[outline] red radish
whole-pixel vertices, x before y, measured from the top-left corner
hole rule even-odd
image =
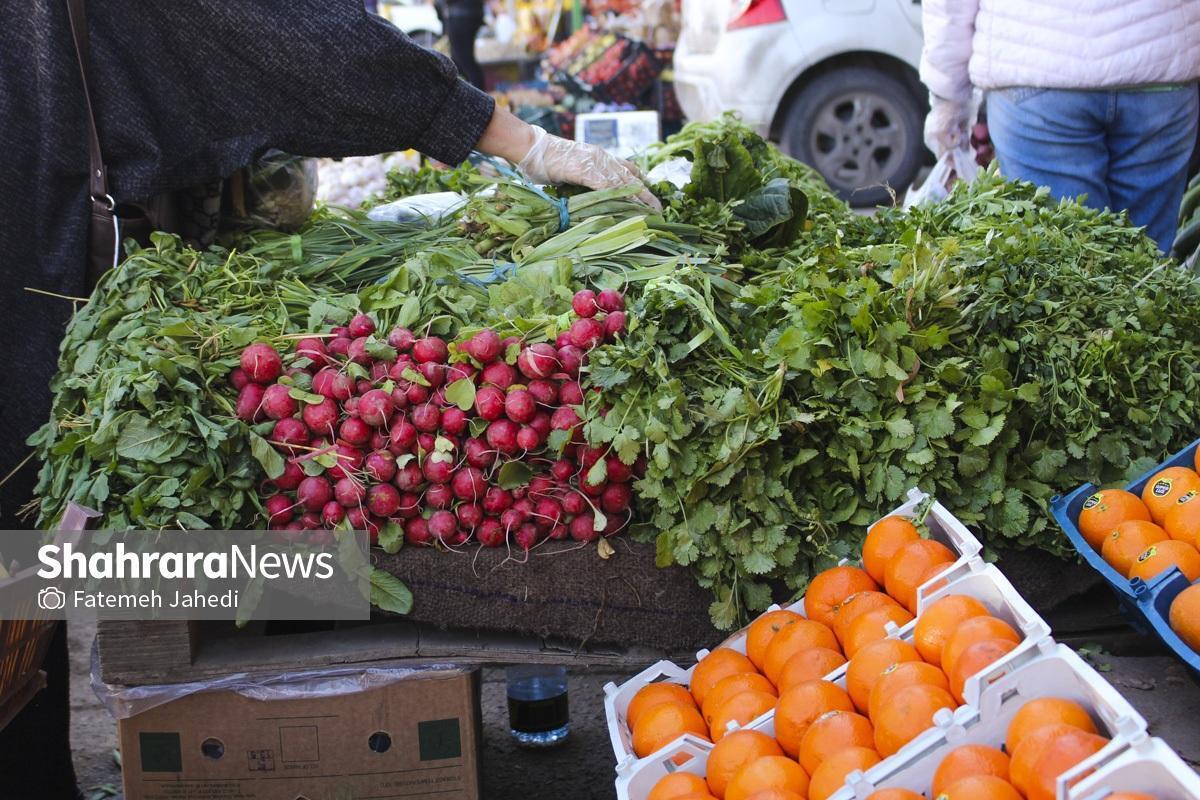
[[[425,432],[418,433],[418,446],[419,450],[428,453],[432,452],[435,448],[436,438],[433,433]]]
[[[334,545],[337,541],[334,533],[329,530],[319,530],[310,534],[308,538],[308,542],[311,546],[320,548],[327,547]]]
[[[351,338],[351,335],[348,327],[344,326],[336,326],[330,329],[331,334],[336,337]]]
[[[269,521],[273,524],[285,524],[289,522],[293,519],[293,506],[291,500],[285,495],[278,494],[267,497],[264,503],[264,508],[267,514]]]
[[[584,402],[584,395],[578,382],[566,382],[560,385],[560,402],[564,405],[582,405]]]
[[[590,508],[587,500],[583,495],[576,491],[572,490],[562,498],[562,505],[565,512],[572,515],[577,515],[582,514]]]
[[[372,514],[383,517],[388,517],[394,515],[400,507],[400,493],[393,485],[385,483],[372,485],[367,492],[367,507]]]
[[[596,293],[589,289],[584,289],[575,293],[572,300],[572,308],[575,314],[581,318],[590,318],[596,315],[598,309]]]
[[[496,361],[502,353],[501,341],[499,335],[491,329],[484,329],[477,333],[465,343],[464,348],[469,355],[480,363],[485,365]]]
[[[605,318],[603,323],[606,338],[611,339],[624,331],[626,323],[626,314],[622,310],[608,314]]]
[[[371,434],[371,430],[367,423],[357,417],[349,417],[342,422],[338,434],[340,439],[351,445],[360,446],[367,443]]]
[[[645,477],[647,470],[648,462],[644,455],[639,455],[633,466],[633,473],[636,478],[640,479]]]
[[[389,482],[394,478],[396,471],[396,463],[395,456],[387,450],[377,450],[365,456],[364,469],[373,480],[385,483]]]
[[[532,523],[524,523],[517,531],[514,537],[514,541],[517,546],[522,549],[528,551],[538,544],[540,538],[540,534],[537,526]]]
[[[523,350],[518,357],[517,362],[518,370],[526,377],[532,379],[547,378],[556,371],[558,365],[557,352],[553,346],[545,343],[539,343],[530,346]]]
[[[315,512],[310,511],[303,514],[299,519],[300,524],[304,530],[320,530],[323,526],[320,516]]]
[[[247,423],[261,420],[264,416],[262,406],[265,390],[260,384],[249,383],[240,390],[235,409],[236,416]]]
[[[288,491],[296,489],[304,478],[305,474],[300,465],[295,461],[289,459],[285,464],[284,471],[281,475],[271,481],[274,486],[280,489]]]
[[[421,506],[421,496],[415,493],[409,492],[403,492],[400,497],[400,505],[397,511],[397,516],[404,518],[411,518],[420,514]]]
[[[444,510],[440,510],[434,512],[429,519],[428,524],[430,533],[437,539],[445,542],[451,538],[457,530],[457,520],[452,512]]]
[[[358,531],[367,530],[368,526],[368,513],[363,507],[353,507],[347,509],[346,516],[346,521],[352,530]]]
[[[404,376],[404,370],[413,369],[413,364],[410,357],[405,354],[401,354],[389,367],[388,372],[388,377],[397,383],[397,389],[406,390],[410,382]]]
[[[627,483],[609,483],[601,496],[600,505],[605,513],[614,514],[628,511],[632,500],[632,491]]]
[[[326,397],[319,404],[306,404],[302,412],[302,418],[306,425],[316,434],[332,434],[339,415],[339,409],[333,399]]]
[[[431,390],[439,388],[444,384],[446,376],[446,365],[439,362],[426,362],[418,365],[417,370],[425,379],[430,385]]]
[[[570,461],[565,459],[561,459],[556,461],[551,465],[550,472],[559,481],[565,482],[575,475],[578,470],[577,466]]]
[[[406,397],[411,405],[419,405],[428,401],[431,393],[430,389],[415,383],[410,385],[406,391]]]
[[[552,477],[544,474],[540,474],[533,477],[527,487],[527,494],[532,497],[537,498],[545,495],[556,487],[556,483]]]
[[[498,419],[505,413],[505,394],[499,388],[492,386],[485,386],[477,391],[474,404],[476,412],[481,418],[490,422]]]
[[[333,488],[326,478],[319,476],[311,476],[303,479],[297,489],[297,498],[299,502],[307,511],[319,512],[334,496]]]
[[[410,461],[407,465],[399,468],[392,482],[401,490],[408,492],[414,492],[420,488],[425,482],[424,475],[420,466],[414,461]]]
[[[419,546],[427,546],[432,544],[433,540],[429,530],[427,521],[421,517],[410,518],[405,525],[405,540],[407,544]]]
[[[334,499],[341,505],[347,507],[358,507],[366,497],[366,488],[362,483],[352,477],[344,477],[336,481],[333,488]]]
[[[437,509],[446,509],[451,508],[454,503],[454,495],[452,490],[448,484],[439,484],[435,483],[428,487],[423,498],[425,505],[430,508]]]
[[[351,417],[359,418],[359,405],[361,398],[356,395],[349,398],[342,403],[342,409],[344,413]]]
[[[537,430],[529,426],[523,426],[518,429],[516,436],[516,444],[518,449],[526,451],[533,451],[540,447],[542,443],[542,439]]]
[[[579,426],[581,421],[575,411],[570,406],[562,406],[555,411],[551,419],[551,425],[553,430],[565,430],[569,431]]]
[[[522,519],[527,519],[534,512],[535,506],[534,502],[526,497],[520,497],[514,504],[512,508],[522,514]]]
[[[467,439],[464,445],[464,449],[467,462],[470,466],[482,469],[490,466],[496,461],[496,451],[492,449],[482,440],[473,437]]]
[[[410,406],[407,394],[407,390],[397,386],[391,393],[393,408],[400,410],[408,408]]]
[[[478,504],[472,503],[461,503],[455,510],[456,517],[463,528],[470,530],[474,529],[483,521],[483,510]]]
[[[307,446],[310,440],[308,428],[301,420],[289,417],[279,420],[274,427],[270,438],[275,442],[284,445],[290,450],[296,446]]]
[[[443,386],[435,391],[430,399],[430,403],[439,408],[445,408],[454,405],[445,399],[445,387]]]
[[[527,390],[510,390],[504,401],[504,408],[506,416],[514,422],[522,424],[529,422],[536,412],[536,403],[534,398]]]
[[[305,531],[302,524],[299,520],[293,520],[285,525],[282,530],[286,531],[299,532]],[[285,541],[294,542],[300,541],[302,537],[299,535],[287,535]]]
[[[408,351],[413,345],[415,338],[413,334],[409,329],[401,327],[396,327],[390,331],[387,337],[387,343],[394,348],[402,352]]]
[[[468,379],[472,381],[477,373],[478,375],[478,370],[471,362],[459,362],[449,366],[446,372],[446,384],[448,385],[458,380]]]
[[[290,396],[290,387],[280,384],[274,384],[265,388],[262,402],[263,410],[269,418],[278,420],[296,415],[298,408],[296,400]]]
[[[611,289],[607,289],[600,292],[597,298],[597,304],[601,310],[607,313],[622,312],[625,306],[623,296],[615,290]]]
[[[284,376],[292,379],[292,385],[307,390],[311,385],[311,374],[307,369],[299,367],[291,367],[285,371]]]
[[[449,354],[445,341],[439,337],[426,337],[415,341],[412,352],[414,358],[418,363],[435,362],[445,362]]]
[[[485,511],[490,514],[498,514],[512,507],[513,499],[511,495],[508,491],[496,486],[487,489],[483,499],[483,506]]]
[[[436,407],[429,403],[415,407],[411,412],[410,417],[413,426],[420,432],[431,433],[437,431],[441,422],[441,413]]]
[[[602,342],[604,335],[604,326],[598,321],[594,319],[579,319],[572,323],[569,330],[572,344],[584,351],[588,351]]]
[[[537,403],[544,406],[552,406],[557,404],[559,392],[556,384],[546,380],[538,379],[530,382],[527,388],[528,393],[532,396]]]
[[[509,533],[515,532],[525,521],[525,516],[519,511],[513,508],[509,508],[500,514],[500,522],[505,531]]]
[[[329,527],[333,527],[341,523],[345,516],[345,508],[334,499],[325,504],[322,510],[321,517],[324,524]]]
[[[564,524],[560,523],[552,527],[549,533],[548,538],[552,540],[566,540],[569,536],[569,528]]]
[[[370,363],[372,359],[367,350],[368,339],[365,337],[359,337],[351,340],[346,354],[350,361],[364,366]]]
[[[584,470],[588,470],[606,455],[606,449],[602,447],[585,446],[580,447],[576,458]]]
[[[551,424],[551,415],[544,411],[539,411],[529,423],[529,427],[536,431],[541,442],[545,441],[549,435],[552,429]]]
[[[363,395],[372,389],[373,385],[371,381],[367,379],[360,379],[355,384],[355,392],[359,395]]]
[[[390,431],[388,448],[394,455],[398,456],[412,452],[413,448],[416,443],[418,434],[416,427],[406,420],[401,420],[393,423]]]
[[[353,337],[367,337],[376,331],[376,323],[370,316],[364,313],[359,313],[352,318],[347,326],[349,334]]]
[[[353,388],[353,381],[347,374],[339,372],[335,368],[328,367],[320,369],[313,378],[312,391],[325,397],[340,401],[346,400],[351,396]]]
[[[389,442],[388,433],[384,430],[375,430],[370,437],[368,444],[370,450],[374,451],[385,450]]]
[[[283,365],[279,354],[268,344],[259,342],[250,345],[243,350],[240,356],[240,367],[251,381],[260,384],[269,384],[275,381],[283,372]]]
[[[606,461],[606,466],[607,480],[619,483],[625,483],[632,479],[632,471],[631,467],[625,464],[617,456],[609,456]]]
[[[580,490],[586,495],[590,497],[600,497],[604,492],[607,487],[607,481],[602,481],[598,484],[593,485],[584,480],[580,482]]]
[[[306,358],[313,362],[317,367],[323,367],[329,362],[327,350],[324,342],[321,338],[304,338],[297,341],[295,348],[296,355],[301,358]]]
[[[394,363],[387,361],[373,361],[370,366],[370,377],[373,382],[377,384],[382,383],[390,377],[390,370]]]
[[[454,469],[452,460],[442,460],[431,457],[426,459],[422,468],[425,478],[431,482],[440,484],[446,483],[451,479]]]
[[[345,477],[349,474],[357,472],[362,468],[363,454],[361,450],[344,442],[339,442],[333,447],[337,458],[337,463],[327,470],[328,475],[335,480]]]
[[[559,503],[549,497],[538,501],[533,514],[536,524],[540,527],[547,530],[558,524],[562,516],[562,509]]]
[[[455,496],[460,500],[474,502],[482,499],[487,487],[485,479],[481,470],[471,467],[467,467],[458,470],[454,475],[451,482],[451,486]]]
[[[607,516],[606,524],[602,534],[606,537],[614,535],[622,530],[626,524],[626,520],[623,516],[616,514]]]
[[[570,345],[570,339],[569,332],[563,331],[558,333],[555,339],[555,347],[560,349],[565,346]]]
[[[483,547],[499,547],[504,545],[507,539],[505,529],[500,520],[495,517],[487,517],[478,526],[475,533],[477,539]]]
[[[501,344],[503,351],[507,352],[509,348],[515,346],[520,347],[524,343],[521,337],[515,335],[511,335],[502,339]]]
[[[240,367],[235,367],[230,372],[228,376],[228,380],[232,387],[240,392],[245,386],[250,384],[251,382],[245,371]]]
[[[570,522],[569,529],[571,538],[577,541],[584,542],[589,542],[594,541],[599,538],[600,533],[594,529],[594,516],[590,513],[585,513],[577,516]]]
[[[497,419],[489,425],[486,434],[486,441],[494,449],[505,455],[511,455],[517,452],[516,434],[518,429],[517,425],[510,420],[504,419]]]
[[[327,350],[331,356],[339,356],[344,357],[348,355],[349,350],[352,340],[348,337],[338,336],[328,341]]]
[[[482,369],[481,376],[482,384],[494,386],[501,390],[507,390],[516,380],[515,369],[506,363],[500,361],[489,364]]]
[[[441,412],[440,424],[443,431],[452,436],[459,436],[467,429],[469,420],[465,412],[456,406],[451,406]]]

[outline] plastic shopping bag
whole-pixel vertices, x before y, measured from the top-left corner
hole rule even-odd
[[[951,189],[956,181],[960,180],[969,183],[973,181],[979,170],[974,154],[970,148],[959,148],[942,154],[923,183],[911,187],[904,198],[903,207],[907,208],[924,203],[937,203],[948,197]]]

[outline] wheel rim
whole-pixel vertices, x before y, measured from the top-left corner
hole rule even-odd
[[[885,96],[867,91],[854,91],[835,96],[819,110],[811,130],[809,146],[814,165],[834,188],[850,190],[883,184],[888,181],[901,164],[908,146],[908,132],[902,124],[898,106]]]

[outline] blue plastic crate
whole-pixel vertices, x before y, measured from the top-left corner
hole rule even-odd
[[[1143,583],[1139,578],[1132,581],[1139,611],[1152,631],[1183,661],[1194,679],[1200,682],[1200,654],[1190,648],[1175,632],[1169,625],[1169,617],[1170,607],[1175,598],[1190,585],[1185,576],[1175,567],[1167,572],[1154,578],[1148,583]]]

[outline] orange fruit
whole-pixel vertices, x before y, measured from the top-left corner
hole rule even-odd
[[[945,674],[936,666],[921,661],[911,661],[891,665],[878,679],[870,692],[868,706],[868,717],[876,720],[883,705],[902,688],[913,685],[922,684],[936,686],[949,692],[949,682]]]
[[[963,595],[947,595],[939,599],[925,609],[917,621],[914,631],[913,643],[924,660],[934,665],[940,665],[942,649],[949,636],[960,623],[972,617],[991,615],[989,609],[975,598]]]
[[[918,586],[924,588],[924,594],[927,596],[935,592],[948,585],[949,581],[947,577],[938,578],[953,568],[954,562],[942,562],[933,565],[925,572],[918,582]]]
[[[773,695],[777,694],[774,685],[764,676],[758,673],[738,673],[721,679],[705,696],[705,701],[701,709],[703,718],[711,725],[710,718],[717,708],[733,697],[744,692],[753,691],[765,692]]]
[[[768,788],[756,792],[746,800],[807,800],[804,796],[788,789]]]
[[[1029,787],[1036,779],[1036,763],[1050,741],[1059,736],[1079,729],[1071,725],[1063,723],[1052,723],[1027,731],[1021,738],[1016,748],[1009,752],[1010,760],[1010,782],[1023,793],[1027,794]]]
[[[1154,475],[1144,487],[1141,498],[1148,509],[1152,520],[1158,524],[1162,524],[1168,511],[1183,496],[1192,491],[1200,491],[1200,477],[1195,470],[1184,467],[1169,467]]]
[[[1022,637],[1013,627],[1003,620],[992,616],[981,616],[968,619],[959,624],[950,635],[942,651],[941,667],[949,677],[955,669],[955,663],[967,647],[977,642],[992,639],[1005,639],[1018,645],[1021,641]]]
[[[833,625],[834,609],[850,596],[860,591],[874,591],[880,589],[875,581],[862,569],[848,565],[844,565],[825,570],[814,577],[809,583],[804,599],[805,614],[809,619],[817,621],[829,626]]]
[[[1200,501],[1194,502],[1200,496],[1200,492],[1193,490],[1182,496],[1178,500],[1165,515],[1162,527],[1172,539],[1183,541],[1196,546],[1200,537]]]
[[[846,675],[847,692],[857,708],[864,713],[868,710],[870,693],[875,683],[888,668],[897,663],[921,660],[918,652],[911,644],[895,639],[885,639],[863,646],[848,663]]]
[[[646,711],[632,730],[634,752],[640,759],[660,749],[686,733],[691,733],[708,742],[709,732],[698,710],[693,706],[680,703],[665,703],[653,707]]]
[[[753,730],[739,730],[730,733],[716,743],[709,755],[706,767],[707,790],[718,798],[724,798],[728,783],[741,767],[761,757],[784,754],[778,744],[773,738],[762,732]]]
[[[879,754],[869,747],[848,747],[837,751],[825,759],[812,773],[808,793],[808,800],[825,800],[844,786],[846,776],[856,770],[864,771],[877,764],[881,761]]]
[[[873,748],[874,730],[870,721],[864,716],[855,712],[834,710],[828,712],[815,720],[805,733],[801,741],[799,755],[800,765],[811,775],[822,763],[836,752],[849,747]]]
[[[648,795],[646,800],[678,800],[683,797],[698,795],[702,797],[710,794],[704,778],[688,772],[675,772],[665,776],[657,782]]]
[[[945,788],[941,792],[934,794],[935,800],[1023,800],[1022,796],[1013,785],[1003,778],[991,775],[978,775],[964,778]]]
[[[1149,794],[1137,792],[1115,792],[1105,796],[1102,800],[1158,800],[1155,796]]]
[[[681,703],[695,705],[693,698],[686,688],[680,684],[667,682],[660,682],[647,685],[638,691],[631,700],[626,711],[626,722],[631,730],[644,713],[652,707],[665,703]]]
[[[757,793],[770,789],[791,791],[803,797],[807,795],[809,780],[808,776],[798,763],[785,756],[765,756],[750,762],[739,769],[727,785],[724,800],[748,800]]]
[[[968,680],[1015,649],[1017,645],[1006,639],[989,639],[970,644],[956,660],[952,669],[947,672],[951,693],[961,703],[966,702],[964,696],[965,685]]]
[[[920,533],[909,519],[897,516],[888,516],[875,523],[869,530],[862,548],[862,559],[864,568],[876,583],[883,584],[886,564],[901,547],[920,538]]]
[[[876,750],[884,757],[894,754],[910,741],[933,725],[933,716],[942,708],[953,710],[957,705],[949,692],[937,686],[925,684],[915,684],[900,689],[885,701],[880,703],[879,712],[875,720],[874,741]]]
[[[926,576],[935,565],[952,563],[955,559],[955,555],[949,548],[936,541],[920,539],[902,546],[886,564],[884,585],[886,592],[912,613],[916,613],[917,592]]]
[[[1200,584],[1196,584],[1185,589],[1179,593],[1171,603],[1168,617],[1169,625],[1182,640],[1194,651],[1200,653]]]
[[[1105,539],[1117,525],[1132,520],[1151,521],[1150,512],[1140,498],[1130,492],[1119,489],[1109,489],[1096,492],[1085,501],[1077,521],[1080,532],[1091,547],[1099,551]]]
[[[720,680],[733,674],[758,672],[752,662],[745,656],[730,648],[719,648],[712,651],[697,663],[693,670],[689,687],[697,704],[702,708],[706,695]]]
[[[1151,522],[1134,520],[1119,524],[1105,540],[1101,549],[1101,557],[1120,574],[1127,577],[1135,559],[1150,545],[1169,538],[1165,530]]]
[[[858,615],[846,630],[843,648],[846,654],[851,657],[866,644],[886,638],[888,634],[888,623],[894,623],[899,629],[913,620],[913,615],[898,605],[893,603]]]
[[[1169,539],[1152,544],[1137,557],[1131,567],[1128,575],[1130,579],[1139,578],[1147,582],[1174,566],[1178,568],[1190,583],[1200,578],[1200,554],[1193,545],[1177,540]]]
[[[866,800],[925,800],[922,794],[906,789],[898,788],[891,788],[874,791]]]
[[[783,628],[771,641],[765,652],[763,672],[773,683],[778,684],[779,675],[787,661],[798,652],[814,647],[823,647],[837,650],[838,641],[828,626],[814,620],[802,619]]]
[[[748,691],[733,696],[714,709],[709,729],[714,743],[719,741],[728,733],[730,723],[736,723],[737,727],[742,727],[775,707],[777,700],[774,692]]]
[[[776,635],[785,627],[799,620],[804,620],[803,616],[795,612],[781,609],[763,614],[748,627],[746,638],[746,652],[747,656],[757,669],[762,670],[765,656],[768,646]]]
[[[813,721],[832,710],[853,711],[854,705],[848,693],[831,681],[815,680],[790,688],[782,693],[776,706],[775,720],[775,737],[786,754],[794,757],[798,755],[801,741]]]
[[[794,686],[812,680],[819,680],[845,664],[847,660],[839,650],[823,647],[815,647],[800,651],[787,660],[779,674],[777,687],[781,693]]]
[[[935,796],[954,783],[967,777],[980,776],[994,776],[1007,781],[1009,777],[1009,757],[999,749],[979,744],[973,744],[956,748],[944,757],[934,773],[931,785],[931,791]]]
[[[1034,764],[1034,778],[1024,791],[1028,800],[1057,800],[1056,781],[1058,776],[1104,748],[1111,741],[1105,737],[1073,729],[1050,739]],[[1084,777],[1080,775],[1071,785]]]
[[[1194,452],[1194,465],[1197,472],[1200,473],[1200,447]]]
[[[707,792],[691,792],[674,797],[674,800],[717,800]]]
[[[1041,728],[1052,725],[1067,725],[1089,733],[1097,732],[1091,717],[1085,708],[1076,702],[1060,698],[1046,697],[1031,700],[1023,705],[1010,720],[1004,746],[1011,757],[1026,737],[1033,732]]]
[[[898,605],[895,600],[885,593],[876,591],[863,591],[851,595],[833,610],[834,616],[833,630],[839,641],[843,641],[845,637],[849,626],[861,615],[878,608]]]

